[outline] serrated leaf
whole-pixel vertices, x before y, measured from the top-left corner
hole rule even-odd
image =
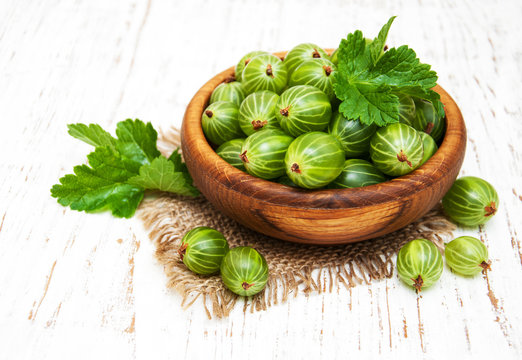
[[[140,168],[139,175],[133,177],[128,180],[128,183],[148,189],[153,189],[170,192],[182,195],[195,196],[199,195],[199,191],[188,182],[185,173],[180,171],[175,171],[174,163],[162,156],[160,156],[153,160],[150,165],[145,165]]]
[[[72,136],[91,145],[96,147],[101,146],[109,146],[114,148],[117,140],[104,130],[97,124],[91,124],[87,125],[85,124],[80,123],[76,124],[68,124],[68,133]]]
[[[137,169],[131,164],[122,159],[117,152],[108,147],[98,147],[94,152],[88,155],[90,167],[86,165],[74,166],[74,174],[66,175],[60,179],[60,184],[54,185],[51,190],[51,195],[57,198],[60,205],[69,206],[74,210],[91,212],[107,208],[112,211],[113,215],[120,217],[130,217],[134,214],[136,209],[143,197],[144,191],[142,187],[126,183],[128,179],[137,174]]]
[[[385,45],[389,30],[396,16],[392,16],[388,21],[381,29],[378,35],[369,46],[370,54],[371,59],[373,64],[375,65],[381,55]]]
[[[390,49],[386,52],[381,53],[390,27],[395,17],[392,17],[382,28],[377,38],[367,46],[363,34],[358,30],[351,34],[341,41],[338,52],[338,70],[334,76],[334,90],[337,97],[342,101],[338,110],[349,119],[357,119],[366,124],[374,123],[381,126],[398,121],[398,108],[399,104],[397,95],[404,94],[432,101],[439,112],[441,107],[438,95],[431,89],[436,85],[437,77],[430,65],[422,64],[413,50],[406,46]]]
[[[138,119],[134,120],[128,119],[119,123],[118,122],[116,132],[119,144],[118,149],[123,155],[142,163],[149,163],[156,157],[160,156],[160,152],[158,151],[156,146],[157,138],[157,133],[150,122],[145,124],[145,123]],[[147,162],[143,161],[147,158]]]

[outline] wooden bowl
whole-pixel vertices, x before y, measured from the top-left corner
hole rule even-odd
[[[213,90],[228,77],[234,75],[234,68],[229,68],[209,80],[195,95],[186,109],[181,132],[181,142],[184,159],[198,189],[216,208],[240,223],[254,230],[278,239],[310,244],[330,245],[355,242],[377,237],[395,231],[417,220],[437,204],[452,185],[461,167],[466,148],[466,129],[460,110],[448,93],[438,86],[434,89],[441,95],[441,100],[445,106],[447,121],[445,137],[439,149],[425,164],[409,174],[378,184],[360,188],[317,190],[297,189],[254,177],[233,167],[218,156],[206,140],[201,127],[201,117]],[[282,57],[286,53],[282,52],[275,55]]]

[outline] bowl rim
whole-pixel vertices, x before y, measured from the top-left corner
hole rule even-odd
[[[466,151],[466,129],[462,115],[456,103],[444,89],[438,85],[433,88],[440,96],[446,112],[446,130],[442,141],[436,153],[424,164],[408,174],[381,183],[363,187],[340,189],[318,189],[312,190],[291,187],[267,180],[255,177],[234,167],[221,158],[210,145],[204,136],[201,124],[201,117],[207,105],[213,90],[226,79],[234,75],[234,67],[230,67],[216,75],[204,84],[196,93],[187,107],[184,117],[181,131],[182,149],[184,156],[197,156],[202,167],[209,169],[206,176],[232,191],[264,203],[282,207],[331,211],[331,198],[335,197],[335,210],[352,209],[395,202],[399,198],[410,197],[444,179],[448,169],[455,165],[455,159],[447,154]],[[273,53],[282,59],[287,51]],[[267,191],[277,195],[267,197]],[[380,191],[385,186],[387,191]],[[331,49],[325,49],[330,53]]]

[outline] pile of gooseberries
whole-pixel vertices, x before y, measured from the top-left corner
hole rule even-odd
[[[178,251],[181,261],[193,272],[200,275],[209,275],[220,272],[224,285],[233,292],[241,296],[252,296],[264,289],[268,279],[268,266],[264,257],[256,250],[250,247],[243,246],[235,247],[230,249],[227,240],[221,232],[209,227],[200,226],[192,229],[183,236]]]
[[[337,189],[367,186],[383,182],[397,176],[405,175],[425,163],[437,150],[445,132],[445,117],[439,117],[433,103],[403,95],[399,96],[399,122],[382,127],[363,124],[357,119],[348,119],[338,111],[339,102],[334,91],[335,74],[337,70],[337,57],[335,51],[331,56],[323,49],[314,44],[306,43],[294,47],[283,59],[263,51],[253,51],[242,57],[235,67],[235,75],[227,79],[213,90],[208,106],[202,114],[202,129],[207,139],[214,147],[218,155],[233,166],[254,176],[289,186],[310,189],[330,188]]]
[[[404,95],[399,96],[399,121],[382,127],[362,123],[357,119],[346,118],[338,109],[340,103],[334,92],[334,82],[337,69],[337,51],[330,54],[314,44],[306,43],[295,47],[283,58],[261,51],[253,51],[241,58],[235,68],[235,76],[227,79],[214,90],[201,119],[203,132],[220,157],[233,166],[254,176],[288,186],[309,189],[337,189],[361,187],[380,183],[409,173],[425,163],[436,153],[445,133],[445,117],[440,117],[432,102]],[[468,176],[457,179],[442,201],[445,213],[455,222],[467,226],[483,225],[497,212],[498,196],[493,186],[483,179]],[[440,278],[443,270],[443,257],[435,245],[426,239],[415,239],[400,249],[397,261],[399,277],[418,291],[430,286]],[[228,288],[242,296],[263,289],[262,281],[239,277],[238,264],[251,261],[250,272],[263,275],[266,284],[267,267],[263,257],[247,247],[229,250],[220,266],[223,279]],[[471,276],[489,269],[488,250],[481,241],[469,236],[462,236],[448,243],[445,249],[446,264],[457,274]],[[199,257],[195,264],[187,265],[192,269],[219,268],[210,258],[205,266]]]

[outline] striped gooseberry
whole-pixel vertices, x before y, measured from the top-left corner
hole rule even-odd
[[[242,84],[232,77],[227,79],[215,88],[211,95],[209,103],[213,103],[219,101],[226,101],[235,103],[238,107],[241,104],[245,97],[245,93],[243,89]]]
[[[328,188],[348,188],[363,187],[383,182],[387,180],[386,176],[373,165],[369,162],[361,159],[347,159],[344,164],[341,174],[328,185]]]
[[[279,98],[277,94],[271,91],[265,90],[261,90],[253,93],[247,96],[239,108],[239,124],[244,133],[248,136],[260,130],[273,127],[279,128],[275,113],[276,104]]]
[[[420,99],[415,99],[415,116],[413,120],[412,125],[416,130],[422,131],[428,134],[433,137],[436,142],[438,142],[442,139],[445,129],[445,120],[439,116],[435,108],[431,102]]]
[[[242,146],[245,140],[244,138],[239,138],[237,139],[233,139],[226,142],[221,145],[216,149],[216,153],[224,160],[233,166],[239,169],[239,170],[246,171],[246,170],[240,157],[241,151]]]
[[[490,270],[490,262],[487,247],[477,238],[469,236],[461,236],[446,244],[445,249],[445,256],[447,264],[452,270],[461,275],[468,276],[473,276],[481,272],[485,274],[487,270]]]
[[[261,54],[251,59],[249,63],[245,67],[242,74],[242,83],[246,94],[250,94],[256,91],[267,90],[280,94],[287,85],[288,76],[286,66],[281,59],[274,55],[270,54]]]
[[[412,287],[418,292],[425,288],[429,287],[435,283],[441,276],[443,269],[443,261],[442,256],[438,249],[431,241],[424,239],[417,239],[409,242],[400,249],[397,258],[397,269],[399,277],[403,282]]]
[[[183,236],[178,252],[183,263],[193,272],[202,275],[209,275],[219,271],[223,259],[229,249],[228,243],[223,234],[216,230],[211,228],[202,226],[192,229]]]
[[[454,222],[467,226],[474,226],[483,224],[492,218],[497,211],[499,203],[498,194],[492,185],[487,181],[477,177],[469,176],[459,178],[455,181],[450,189],[442,199],[442,203],[444,211]]]
[[[242,57],[235,67],[235,77],[237,81],[242,81],[242,74],[245,67],[251,60],[253,58],[258,55],[267,54],[269,54],[267,52],[263,51],[251,51]]]
[[[367,125],[362,123],[357,119],[347,119],[341,112],[335,112],[328,127],[328,132],[337,138],[341,143],[345,152],[346,157],[349,158],[358,157],[369,152],[371,138],[377,130],[377,126],[375,124]]]
[[[294,183],[303,188],[314,189],[325,186],[339,176],[343,168],[345,160],[344,152],[340,143],[334,136],[323,132],[309,132],[300,136],[293,141],[288,148],[285,158],[285,162],[286,172],[288,176]]]
[[[240,128],[238,119],[239,111],[238,106],[231,102],[220,101],[211,104],[206,108],[202,115],[202,129],[207,139],[215,145],[220,145],[232,139],[243,137],[244,135]]]
[[[263,290],[267,282],[269,273],[268,265],[264,257],[257,251],[250,247],[241,246],[230,249],[222,261],[220,270],[222,279],[227,288],[236,294],[242,296],[252,296]]]
[[[325,58],[318,58],[305,61],[295,69],[289,79],[289,88],[298,85],[307,85],[314,86],[324,92],[328,97],[331,102],[336,96],[333,89],[334,78],[334,74],[337,70],[337,67],[329,60]]]
[[[405,124],[399,123],[394,123],[378,129],[373,136],[370,143],[370,153],[371,159],[377,168],[387,175],[394,176],[399,176],[404,175],[412,171],[419,166],[421,160],[423,155],[423,148],[422,141],[417,131],[413,128]]]
[[[288,89],[281,94],[276,106],[276,116],[282,129],[288,134],[295,137],[307,132],[324,130],[328,125],[330,121],[332,113],[330,101],[324,92],[315,87],[307,85],[298,85]]]
[[[288,72],[288,76],[290,77],[296,68],[304,62],[308,60],[316,59],[321,58],[329,59],[330,58],[326,52],[321,48],[314,44],[310,43],[304,43],[296,46],[289,51],[285,57],[284,62],[287,68]]]
[[[294,139],[279,129],[268,129],[249,135],[242,146],[240,157],[248,174],[265,179],[273,179],[284,175],[285,171],[285,165],[284,160],[287,149]]]

